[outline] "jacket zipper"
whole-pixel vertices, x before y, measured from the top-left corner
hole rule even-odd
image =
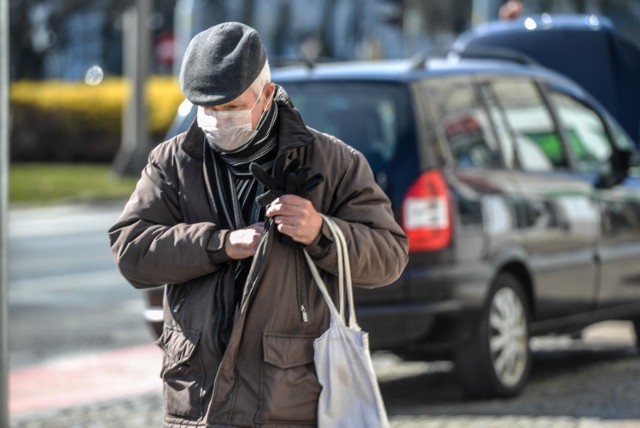
[[[240,307],[242,313],[248,304],[250,299],[253,295],[254,289],[257,283],[262,277],[265,267],[264,260],[259,260],[254,256],[253,264],[250,270],[249,275],[245,281]],[[264,241],[259,244],[259,248],[268,246],[269,244],[268,240],[273,239],[269,234],[273,232],[269,230],[272,226],[272,222],[269,218],[265,223],[265,232],[261,239]],[[256,263],[259,263],[258,268],[253,271]]]
[[[180,310],[189,293],[190,289],[190,287],[183,287],[186,288],[184,291],[182,291],[177,303],[172,307],[172,313],[178,313]]]
[[[309,323],[309,313],[304,305],[308,303],[307,287],[305,281],[305,275],[306,261],[301,251],[295,251],[294,264],[296,272],[296,290],[298,307],[300,312],[303,323]],[[294,150],[298,157],[304,159],[306,165],[307,163],[310,150],[299,149],[295,149],[290,151],[287,156],[293,155]]]
[[[304,277],[301,265],[301,257],[302,255],[299,251],[295,253],[296,286],[297,302],[301,314],[302,320],[306,324],[309,320],[307,309],[305,307],[305,303],[307,303],[307,292],[306,286],[304,283]]]

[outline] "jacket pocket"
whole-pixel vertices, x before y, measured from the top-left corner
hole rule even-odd
[[[315,424],[317,413],[317,403],[320,391],[320,386],[316,375],[313,356],[313,345],[314,337],[264,333],[263,338],[263,361],[260,378],[260,409],[257,415],[258,423],[271,422],[282,422],[308,424]]]
[[[164,381],[164,398],[165,410],[167,414],[194,419],[200,418],[203,412],[202,389],[204,382],[204,371],[200,360],[197,356],[197,347],[200,337],[200,331],[184,330],[173,327],[165,327],[163,333],[156,343],[164,352],[162,369],[160,375]]]

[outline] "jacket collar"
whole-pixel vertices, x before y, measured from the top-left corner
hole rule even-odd
[[[292,149],[308,145],[314,142],[315,138],[307,128],[299,112],[293,105],[286,91],[280,86],[276,84],[276,91],[274,97],[274,101],[278,104],[279,112],[279,153],[286,152]],[[201,160],[203,159],[202,147],[204,140],[204,133],[198,126],[195,119],[186,133],[181,145],[182,150],[192,157]]]

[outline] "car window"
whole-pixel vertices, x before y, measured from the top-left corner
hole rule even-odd
[[[612,152],[612,146],[606,131],[604,124],[596,112],[568,95],[552,91],[551,98],[556,106],[561,125],[565,130],[570,148],[575,158],[578,169],[584,172],[605,173],[610,171],[611,167],[608,161]]]
[[[531,171],[549,171],[566,168],[568,164],[566,154],[562,142],[551,115],[535,83],[527,78],[509,77],[508,76],[491,79],[491,86],[512,132],[512,136],[521,168]]]
[[[489,168],[498,168],[503,166],[499,145],[491,128],[490,121],[480,104],[472,83],[467,79],[453,78],[430,80],[427,85],[419,90],[419,99],[428,101],[431,110],[436,112],[435,117],[436,133],[439,139],[446,142],[457,165],[461,166]]]
[[[479,88],[485,103],[495,131],[497,139],[501,148],[502,154],[505,164],[509,168],[513,168],[515,161],[515,150],[511,130],[507,123],[504,111],[501,106],[488,82],[480,82]]]
[[[299,110],[303,119],[308,126],[335,136],[363,153],[373,171],[376,180],[385,191],[395,206],[400,206],[405,191],[415,179],[420,167],[420,154],[417,149],[414,116],[408,87],[404,83],[368,82],[348,80],[319,80],[289,81],[277,80],[288,93],[294,106]]]
[[[364,153],[375,172],[393,159],[397,152],[402,129],[408,117],[403,101],[402,93],[397,87],[382,85],[333,82],[309,82],[301,83],[285,84],[294,105],[301,111],[307,125],[335,136]]]

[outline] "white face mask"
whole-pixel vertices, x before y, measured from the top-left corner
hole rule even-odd
[[[198,125],[203,131],[208,141],[215,145],[223,151],[228,152],[238,150],[248,143],[258,132],[252,129],[252,112],[262,95],[262,91],[251,109],[231,111],[216,111],[212,110],[206,111],[202,106],[198,106],[197,111],[197,119]]]

